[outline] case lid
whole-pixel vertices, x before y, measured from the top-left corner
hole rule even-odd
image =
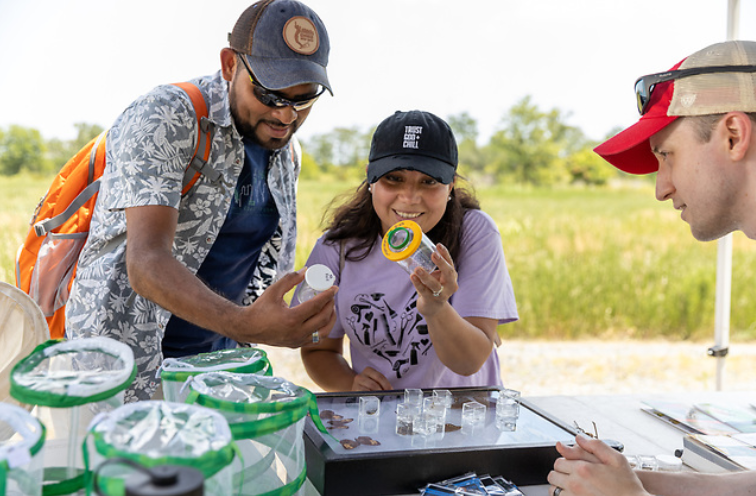
[[[101,401],[112,397],[133,383],[137,371],[132,350],[129,346],[116,340],[104,337],[92,337],[67,341],[61,340],[51,340],[36,347],[34,351],[15,365],[11,373],[11,396],[24,403],[57,408],[63,408]]]

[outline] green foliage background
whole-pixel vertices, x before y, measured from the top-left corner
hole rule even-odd
[[[654,201],[652,178],[625,177],[591,151],[596,143],[586,138],[559,109],[541,110],[526,96],[502,116],[500,125],[486,143],[479,139],[476,120],[466,113],[446,117],[458,140],[461,174],[475,184],[483,207],[498,224],[520,312],[520,321],[499,327],[503,337],[534,338],[628,337],[639,338],[710,339],[714,328],[717,243],[697,243],[671,206]],[[52,174],[103,128],[78,122],[76,140],[44,140],[37,130],[15,126],[0,130],[0,280],[14,282],[14,253],[28,229],[28,219],[52,180]],[[363,178],[373,129],[338,128],[305,140],[298,200],[300,229],[297,250],[297,267],[301,267],[322,230],[323,213],[334,198],[356,187]],[[756,306],[750,300],[750,290],[756,281],[756,244],[737,232],[733,237],[732,330],[733,339],[752,339],[756,334]]]
[[[520,321],[498,327],[502,337],[547,338],[629,337],[633,338],[710,339],[713,333],[717,243],[697,243],[690,234],[688,227],[668,203],[659,203],[653,197],[653,188],[645,182],[632,186],[593,188],[585,187],[544,188],[502,185],[480,187],[476,190],[484,208],[499,226],[520,312]],[[51,176],[19,175],[0,179],[0,280],[13,283],[15,251],[28,229],[28,220],[37,202],[51,182]],[[737,232],[733,237],[732,331],[734,339],[746,340],[755,337],[756,305],[752,303],[751,289],[756,281],[756,244]],[[299,215],[300,229],[296,265],[301,267],[321,232],[323,211],[334,197],[355,187],[360,180],[343,181],[321,178],[317,180],[304,179],[299,186]]]

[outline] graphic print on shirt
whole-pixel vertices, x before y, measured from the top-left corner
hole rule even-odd
[[[240,175],[234,195],[233,200],[235,209],[249,214],[266,215],[271,215],[278,214],[267,184],[267,175],[265,162],[262,166],[250,167],[245,164]]]
[[[401,378],[426,355],[432,346],[427,326],[416,308],[418,296],[416,292],[402,309],[391,308],[385,299],[383,293],[357,294],[350,308],[351,314],[345,319],[357,341],[377,356],[388,361],[397,379]]]

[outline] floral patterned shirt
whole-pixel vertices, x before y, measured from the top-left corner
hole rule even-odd
[[[200,88],[208,105],[208,119],[215,127],[208,164],[221,175],[215,183],[203,174],[188,194],[181,195],[184,172],[193,154],[197,138],[196,114],[187,93],[172,85],[160,86],[139,98],[124,111],[107,134],[107,163],[92,219],[89,236],[80,256],[76,275],[66,309],[66,338],[71,339],[94,336],[106,336],[128,344],[134,351],[138,372],[135,382],[126,390],[126,402],[149,399],[159,384],[155,374],[163,360],[161,344],[170,313],[156,304],[136,294],[129,283],[125,261],[126,239],[125,208],[149,205],[171,206],[178,209],[179,215],[173,247],[173,256],[195,274],[213,244],[225,220],[244,161],[243,142],[233,123],[229,107],[227,83],[219,73],[191,81]],[[269,163],[268,184],[280,215],[280,222],[275,234],[262,250],[244,304],[250,304],[281,274],[293,269],[296,238],[296,189],[301,152],[295,138],[290,145],[273,153]]]

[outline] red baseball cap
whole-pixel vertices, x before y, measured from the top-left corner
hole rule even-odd
[[[634,124],[598,146],[593,150],[607,161],[622,171],[633,174],[647,174],[658,171],[658,162],[651,150],[649,138],[679,118],[679,115],[669,115],[669,107],[673,97],[675,80],[658,84],[652,93],[649,104],[649,110]],[[682,61],[674,66],[670,70],[678,69]]]
[[[646,174],[658,171],[658,161],[651,151],[649,138],[660,131],[680,117],[721,114],[733,111],[756,112],[756,41],[730,41],[709,46],[687,57],[667,71],[710,68],[710,71],[697,71],[655,85],[651,93],[646,112],[638,122],[596,147],[594,151],[620,170],[634,174]],[[647,76],[640,79],[670,75],[661,73]]]

